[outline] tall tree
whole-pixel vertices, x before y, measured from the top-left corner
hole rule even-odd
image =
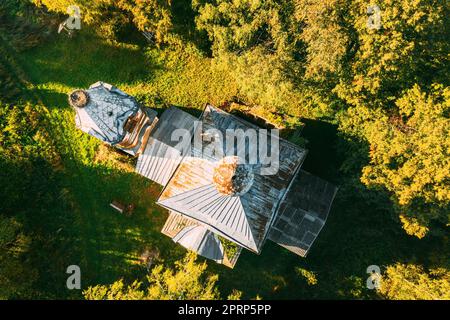
[[[62,13],[67,13],[70,6],[75,5],[79,7],[81,16],[84,21],[89,24],[98,26],[101,33],[105,36],[110,38],[115,36],[118,30],[131,21],[141,31],[152,33],[156,42],[164,42],[169,34],[172,27],[171,6],[171,0],[120,0],[116,1],[110,0],[96,0],[92,1],[80,0],[60,0],[56,1],[52,0],[32,0],[38,5],[44,5],[51,11]]]
[[[440,229],[432,222],[436,222],[442,226],[449,223],[450,188],[449,190],[450,170],[449,153],[450,147],[449,134],[450,123],[448,116],[450,108],[449,95],[449,87],[435,84],[430,90],[425,90],[416,85],[407,91],[395,101],[394,107],[389,111],[362,106],[349,108],[339,116],[340,124],[340,130],[345,133],[352,133],[354,140],[364,141],[364,145],[368,143],[368,151],[364,147],[359,150],[361,159],[368,152],[368,163],[363,165],[361,180],[366,186],[388,191],[391,195],[397,215],[407,233],[421,238],[425,236],[429,230],[434,231],[438,234]],[[358,158],[358,153],[354,153],[347,162],[355,162]]]
[[[107,286],[101,285],[88,288],[84,293],[84,297],[89,300],[156,300],[213,300],[221,298],[215,284],[218,279],[218,275],[207,275],[205,271],[207,266],[206,263],[196,263],[196,255],[190,251],[182,260],[175,262],[175,269],[166,268],[161,265],[154,267],[147,279],[148,283],[144,286],[142,282],[135,281],[130,285],[124,285],[122,280],[117,281],[111,285]],[[234,292],[230,298],[236,299],[240,297],[239,293]]]
[[[302,23],[301,33],[300,38],[306,47],[306,52],[305,77],[317,80],[324,80],[328,77],[339,74],[342,68],[343,59],[347,52],[350,40],[350,35],[346,33],[344,17],[348,15],[348,9],[346,1],[340,0],[312,1],[310,0],[295,0],[295,13],[296,19]]]
[[[450,5],[447,1],[431,0],[423,0],[413,1],[403,0],[399,1],[389,0],[375,2],[380,10],[381,28],[373,28],[368,25],[368,6],[376,4],[361,0],[352,0],[349,9],[347,19],[351,25],[350,31],[356,34],[351,35],[355,42],[355,53],[352,59],[347,64],[346,76],[341,78],[341,82],[335,91],[349,104],[355,106],[366,105],[373,108],[392,108],[394,99],[404,90],[409,88],[415,83],[425,84],[429,85],[433,82],[444,83],[448,80],[448,60],[449,44],[448,39],[450,35],[448,25],[449,21]]]
[[[449,156],[450,144],[450,120],[448,116],[450,112],[450,87],[435,85],[429,94],[421,90],[416,84],[412,89],[408,90],[396,103],[399,113],[390,117],[384,116],[379,118],[367,125],[366,136],[370,144],[370,164],[363,169],[362,182],[370,186],[376,185],[386,187],[394,195],[405,231],[420,238],[425,235],[432,220],[440,221],[444,224],[450,224],[449,208],[450,204],[450,160]]]
[[[380,284],[379,292],[384,298],[395,300],[446,300],[450,299],[450,272],[444,268],[433,269],[427,272],[423,267],[416,265],[397,264],[388,266],[381,279]]]
[[[225,52],[231,52],[238,53],[252,49],[258,46],[264,46],[269,52],[286,53],[295,48],[296,41],[296,36],[293,32],[297,26],[295,20],[291,16],[294,10],[294,7],[291,1],[258,0],[254,1],[249,0],[233,1],[219,0],[207,1],[197,0],[193,2],[193,7],[199,12],[196,18],[197,28],[201,30],[205,30],[213,44],[213,49],[216,53]]]

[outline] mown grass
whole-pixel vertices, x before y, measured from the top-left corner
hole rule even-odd
[[[168,264],[181,257],[185,251],[159,232],[168,213],[154,204],[160,190],[158,186],[132,172],[132,161],[116,151],[103,147],[97,142],[74,128],[73,115],[66,100],[67,93],[76,88],[85,88],[99,80],[111,83],[134,96],[145,105],[158,109],[173,105],[180,106],[195,114],[208,102],[218,105],[233,98],[239,92],[234,83],[211,68],[211,60],[194,53],[175,54],[154,48],[148,49],[136,45],[109,43],[88,32],[84,32],[71,39],[60,37],[49,43],[21,54],[17,58],[30,78],[29,92],[40,97],[52,115],[56,142],[64,160],[67,188],[71,190],[71,209],[58,214],[75,216],[75,224],[63,226],[71,229],[74,239],[73,243],[78,261],[64,259],[51,271],[64,273],[66,265],[79,264],[83,271],[83,289],[90,285],[109,283],[122,277],[129,280],[145,275],[145,270],[135,264],[140,252],[145,246],[156,247],[161,251],[161,259]],[[406,236],[400,226],[391,217],[390,202],[383,194],[365,189],[358,181],[346,175],[339,169],[346,153],[352,149],[339,136],[335,127],[329,123],[304,119],[306,125],[303,135],[308,141],[309,155],[303,168],[341,186],[326,225],[307,258],[303,259],[269,242],[260,256],[244,251],[234,270],[209,262],[209,270],[220,275],[219,286],[224,297],[233,289],[243,290],[245,298],[261,297],[267,299],[372,298],[375,294],[365,288],[366,268],[373,264],[384,266],[398,261],[409,262],[416,261],[426,265],[432,262],[431,253],[444,245],[432,237],[420,240]],[[124,217],[110,208],[109,204],[112,199],[135,203],[137,209],[132,217]],[[296,270],[298,266],[317,275],[317,284],[309,284]],[[51,292],[58,286],[59,297],[64,298],[64,283],[54,284],[41,282],[42,289]],[[383,206],[370,199],[384,199]],[[52,262],[52,252],[47,252],[48,258]]]

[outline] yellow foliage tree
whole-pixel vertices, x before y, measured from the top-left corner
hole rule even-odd
[[[401,213],[401,220],[407,233],[415,235],[420,238],[424,236],[431,220],[439,220],[445,224],[449,223],[448,208],[450,201],[450,160],[449,156],[450,144],[450,87],[435,85],[430,93],[423,92],[416,84],[412,89],[408,90],[396,103],[399,111],[398,115],[380,117],[366,126],[365,134],[370,144],[370,164],[363,169],[362,182],[368,185],[379,185],[385,187],[394,194]]]
[[[450,272],[444,268],[434,269],[426,272],[423,267],[416,265],[397,264],[388,266],[382,277],[378,291],[384,298],[395,300],[446,300],[450,299]]]
[[[106,32],[106,36],[111,37],[111,29],[115,29],[120,28],[120,25],[125,24],[131,20],[139,30],[152,33],[156,42],[163,42],[172,27],[171,16],[171,0],[93,0],[33,0],[36,5],[43,5],[51,11],[62,13],[69,13],[68,8],[74,5],[79,6],[81,17],[85,23],[99,26],[101,31]]]
[[[206,275],[205,272],[207,267],[206,263],[196,263],[196,253],[190,252],[182,260],[175,262],[175,270],[159,265],[153,268],[150,275],[147,278],[148,282],[148,286],[144,289],[142,282],[136,281],[127,286],[120,280],[108,286],[101,285],[89,288],[84,291],[84,297],[89,300],[216,300],[221,298],[215,284],[218,279],[218,275]],[[240,299],[241,293],[234,290],[228,299]]]
[[[348,65],[348,75],[342,78],[335,91],[348,103],[355,106],[366,105],[373,107],[384,107],[391,106],[385,103],[394,100],[396,93],[420,80],[428,80],[423,76],[431,76],[442,81],[447,78],[445,65],[449,48],[448,38],[449,34],[448,23],[449,3],[445,1],[427,0],[410,1],[406,0],[384,0],[378,1],[352,0],[347,13],[351,22],[351,27],[354,31],[355,45],[357,49],[352,60]],[[380,9],[381,28],[368,28],[368,5],[377,5]]]

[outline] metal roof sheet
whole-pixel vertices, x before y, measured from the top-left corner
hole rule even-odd
[[[195,252],[204,257],[215,261],[221,264],[224,259],[224,249],[222,244],[216,235],[204,227],[199,225],[197,226],[187,226],[177,233],[178,234],[171,239],[175,242],[178,243],[186,248]]]
[[[174,130],[179,129],[185,129],[192,133],[194,126],[194,122],[198,119],[193,116],[175,107],[171,107],[164,112],[158,122],[151,136],[148,140],[147,145],[144,151],[138,158],[136,168],[136,172],[164,186],[167,184],[182,159],[181,151],[176,146],[178,142],[171,139]]]
[[[279,171],[273,175],[262,175],[256,169],[252,186],[248,192],[240,196],[219,194],[215,188],[212,180],[214,168],[219,158],[205,156],[202,152],[212,147],[205,142],[202,146],[203,150],[197,150],[193,144],[192,153],[184,158],[160,196],[158,203],[169,209],[198,220],[207,225],[214,231],[246,248],[259,253],[277,211],[279,203],[283,198],[295,174],[303,162],[307,152],[303,149],[280,138],[279,143]],[[225,134],[227,129],[259,129],[258,127],[225,112],[208,105],[203,113],[201,130],[202,136],[209,129],[217,129]],[[260,168],[260,163],[254,166]]]

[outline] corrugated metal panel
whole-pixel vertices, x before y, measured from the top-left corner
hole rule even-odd
[[[164,234],[172,238],[178,234],[181,230],[188,226],[196,226],[201,225],[195,220],[191,219],[188,217],[177,213],[170,210],[170,214],[166,221],[162,230],[160,231]],[[232,257],[228,257],[225,253],[224,259],[222,262],[226,267],[234,268],[235,265],[242,251],[242,247],[239,247],[236,253]]]
[[[194,123],[199,120],[195,117],[175,107],[171,107],[164,111],[158,123],[152,136],[153,139],[158,140],[163,143],[169,146],[174,147],[177,145],[178,141],[172,141],[171,137],[174,130],[179,129],[184,129],[189,130],[192,134],[194,127]]]
[[[191,115],[174,107],[171,107],[163,113],[155,128],[155,129],[148,141],[147,145],[143,153],[139,156],[136,167],[136,172],[164,186],[167,184],[182,159],[181,152],[175,148],[177,141],[172,141],[171,137],[174,130],[179,129],[185,129],[192,132],[194,123],[197,119]]]
[[[235,196],[233,197],[220,194],[217,190],[214,185],[210,184],[209,185],[201,186],[161,201],[160,204],[166,207],[175,209],[180,212],[184,213],[197,219],[208,225],[212,230],[230,238],[239,244],[244,244],[251,247],[254,251],[257,249],[245,211],[240,197]]]
[[[338,188],[329,183],[302,170],[301,169],[291,189],[286,196],[285,200],[281,204],[279,213],[269,233],[268,238],[272,241],[301,256],[305,257],[324,225],[328,216],[334,198]]]
[[[190,250],[191,250],[204,257],[215,261],[219,263],[222,263],[224,259],[224,249],[222,244],[217,235],[209,230],[203,226],[188,226],[184,228],[174,237],[171,239],[175,242]]]
[[[247,193],[239,197],[233,196],[220,196],[212,191],[212,178],[217,159],[205,156],[201,151],[194,149],[190,157],[186,157],[176,171],[159,198],[158,203],[169,209],[186,215],[207,224],[217,232],[246,248],[259,253],[279,205],[295,174],[303,162],[307,151],[284,140],[280,139],[279,170],[275,175],[261,175],[256,168],[254,171],[255,175],[253,185]],[[210,129],[219,129],[225,137],[227,129],[241,129],[245,131],[250,128],[257,129],[259,128],[229,114],[211,106],[207,106],[202,117],[202,132],[203,136]],[[211,147],[206,143],[202,144],[203,151]],[[195,203],[207,202],[210,206],[200,206]],[[259,164],[254,167],[258,168]]]
[[[139,156],[136,167],[136,172],[163,186],[167,184],[170,178],[182,159],[181,155],[179,151],[157,140],[150,138],[147,146],[143,153]]]

